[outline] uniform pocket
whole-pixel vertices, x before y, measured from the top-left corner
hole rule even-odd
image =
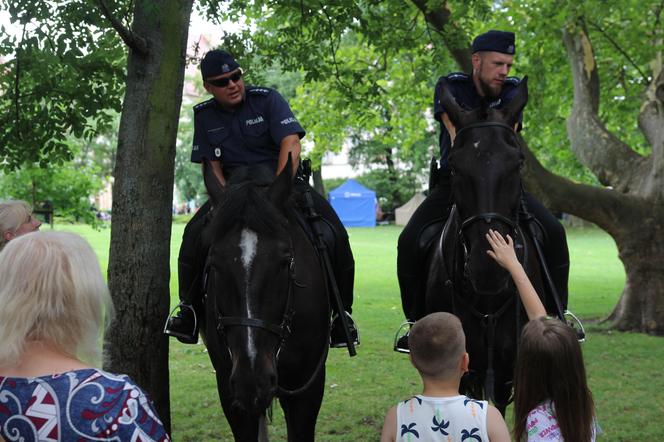
[[[228,130],[224,126],[219,128],[209,129],[207,132],[208,139],[211,147],[215,148],[216,147],[221,147],[223,143],[228,137],[230,134]]]
[[[261,137],[266,133],[268,129],[268,125],[263,116],[257,116],[256,118],[245,121],[245,127],[244,131],[245,135],[252,137]]]

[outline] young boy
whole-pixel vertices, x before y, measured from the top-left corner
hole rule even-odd
[[[457,317],[449,313],[437,312],[426,316],[416,322],[410,330],[409,341],[411,362],[420,374],[423,384],[423,393],[393,407],[386,414],[380,442],[410,441],[420,440],[431,441],[486,441],[497,442],[510,440],[509,432],[503,418],[497,409],[484,401],[478,401],[459,394],[459,386],[462,375],[468,371],[469,357],[465,349],[465,337],[461,323]]]

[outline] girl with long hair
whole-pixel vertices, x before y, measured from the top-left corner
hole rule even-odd
[[[594,405],[591,393],[587,385],[586,375],[582,352],[575,332],[571,327],[557,319],[546,317],[545,308],[515,254],[512,240],[509,234],[506,241],[500,233],[490,230],[486,237],[492,249],[486,252],[511,274],[529,319],[522,331],[516,365],[514,423],[513,435],[517,442],[561,441],[570,442],[593,442],[596,435]]]

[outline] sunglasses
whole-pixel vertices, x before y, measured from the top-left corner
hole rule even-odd
[[[242,70],[239,70],[230,76],[222,78],[210,80],[206,80],[206,82],[216,87],[224,88],[228,86],[231,80],[236,83],[242,78],[243,72]]]

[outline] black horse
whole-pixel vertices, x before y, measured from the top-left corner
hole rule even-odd
[[[324,393],[325,365],[329,341],[329,324],[330,310],[326,285],[319,258],[311,242],[298,222],[291,203],[292,179],[288,171],[292,170],[290,159],[284,170],[273,182],[265,168],[236,169],[229,187],[221,187],[208,166],[204,166],[205,183],[214,206],[214,214],[204,234],[204,241],[208,247],[204,324],[200,327],[216,372],[218,391],[223,409],[236,441],[267,440],[266,411],[277,396],[285,414],[289,441],[313,441],[316,421]]]
[[[440,235],[427,256],[426,312],[447,311],[456,314],[462,322],[467,339],[467,347],[470,357],[470,372],[462,379],[462,389],[471,396],[489,398],[503,411],[509,401],[517,347],[517,337],[523,324],[527,320],[510,277],[486,252],[490,247],[484,235],[491,229],[513,237],[518,256],[540,296],[544,293],[540,264],[530,235],[524,234],[521,206],[522,189],[520,171],[523,157],[515,130],[519,115],[527,102],[527,79],[523,78],[514,99],[500,111],[485,107],[472,111],[465,111],[456,102],[447,89],[444,93],[443,104],[456,130],[456,137],[449,159],[452,172],[451,180],[453,205],[450,215]]]

